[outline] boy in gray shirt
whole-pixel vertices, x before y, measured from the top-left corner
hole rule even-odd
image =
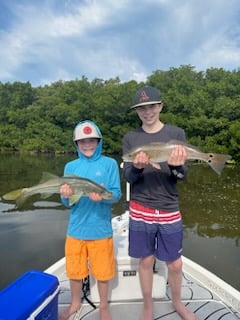
[[[142,315],[140,320],[152,320],[154,316],[153,311],[152,288],[153,276],[153,266],[155,257],[166,262],[168,267],[168,280],[172,293],[172,300],[173,306],[180,316],[185,320],[193,320],[197,319],[195,314],[184,306],[181,300],[182,262],[181,258],[183,233],[182,220],[181,214],[179,210],[179,204],[177,186],[177,180],[186,178],[187,168],[185,162],[187,158],[187,152],[183,145],[178,145],[171,153],[167,162],[155,165],[152,164],[147,154],[141,151],[137,154],[131,163],[124,162],[123,173],[125,178],[131,185],[131,196],[129,210],[130,214],[129,229],[129,255],[135,258],[139,258],[139,271],[140,281],[144,303]],[[135,103],[130,109],[135,109],[142,123],[141,128],[135,130],[127,133],[124,137],[123,142],[123,154],[127,153],[134,148],[153,142],[167,142],[171,140],[186,141],[184,129],[164,124],[160,121],[159,116],[163,106],[159,91],[153,87],[143,87],[135,94]]]

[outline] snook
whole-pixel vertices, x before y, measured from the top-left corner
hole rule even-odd
[[[73,188],[74,192],[73,196],[69,197],[69,204],[71,205],[75,203],[83,196],[88,196],[92,192],[98,193],[105,199],[112,199],[112,193],[105,189],[105,188],[89,179],[83,178],[76,176],[72,176],[59,177],[50,173],[44,172],[41,181],[36,185],[28,188],[24,188],[15,190],[3,195],[3,199],[8,201],[15,200],[17,205],[21,206],[26,199],[35,194],[41,194],[41,198],[45,199],[56,193],[60,193],[60,186],[64,184],[69,184]]]
[[[207,153],[201,152],[197,147],[187,144],[181,141],[173,140],[166,143],[159,142],[155,142],[140,146],[123,155],[123,162],[132,162],[138,152],[142,151],[149,155],[151,162],[161,163],[168,160],[168,158],[173,149],[178,145],[182,145],[186,148],[187,152],[187,160],[201,160],[207,163],[216,173],[220,175],[224,167],[227,160],[231,159],[231,156],[225,154]]]

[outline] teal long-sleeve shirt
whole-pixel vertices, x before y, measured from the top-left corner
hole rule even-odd
[[[90,179],[98,184],[102,184],[108,191],[112,192],[113,197],[109,200],[104,199],[99,202],[92,201],[88,196],[84,196],[75,204],[70,207],[70,213],[67,231],[67,235],[78,239],[87,240],[93,240],[111,237],[113,233],[111,221],[112,217],[112,204],[118,202],[121,197],[121,193],[119,167],[115,159],[105,156],[101,154],[102,146],[102,140],[100,140],[93,156],[89,158],[85,157],[78,149],[79,158],[69,162],[65,166],[64,171],[64,175],[75,175],[81,177]],[[68,198],[62,198],[62,201],[65,206],[69,206],[69,202]]]

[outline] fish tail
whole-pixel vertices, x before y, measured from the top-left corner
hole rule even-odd
[[[3,194],[3,199],[8,201],[12,201],[15,200],[20,197],[23,189],[19,189],[12,191],[4,195]]]
[[[22,205],[26,200],[29,196],[29,193],[27,192],[27,188],[23,188],[21,191],[21,195],[20,193],[19,197],[16,198],[16,203],[18,207],[21,207]]]
[[[220,175],[225,165],[226,161],[231,159],[231,156],[223,154],[209,154],[209,156],[207,162],[214,171],[219,175]]]
[[[3,199],[9,201],[16,201],[17,206],[20,207],[27,198],[29,196],[27,190],[27,188],[21,188],[23,189],[18,189],[10,192],[4,195],[3,194]]]

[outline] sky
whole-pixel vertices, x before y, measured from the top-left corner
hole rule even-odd
[[[118,77],[123,82],[134,80],[138,82],[145,81],[156,69],[165,71],[171,68],[178,68],[182,65],[192,65],[196,71],[205,71],[209,68],[221,68],[232,71],[240,69],[240,5],[239,0],[89,0],[0,0],[0,82],[29,82],[34,86],[44,86],[60,80],[65,81],[79,79],[85,77],[90,81],[97,79],[107,80]]]

